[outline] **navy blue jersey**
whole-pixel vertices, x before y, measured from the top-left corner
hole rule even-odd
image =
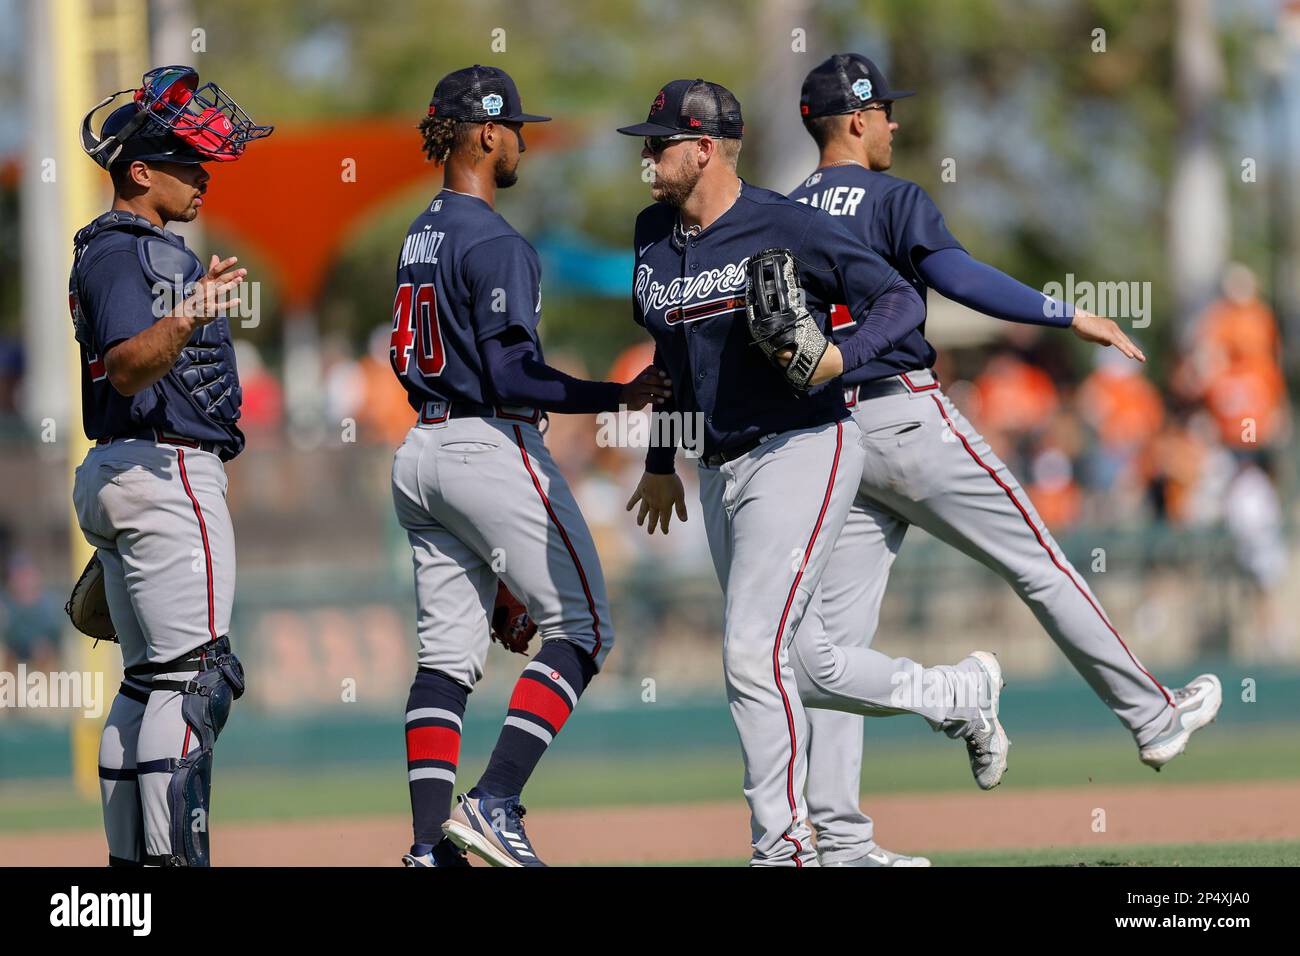
[[[541,317],[540,264],[534,248],[482,199],[444,189],[411,225],[399,256],[390,353],[391,364],[415,410],[422,410],[426,402],[497,404],[480,348],[482,342],[515,327],[535,343],[540,361],[541,352],[536,330]]]
[[[634,319],[650,332],[672,381],[678,411],[704,414],[704,455],[734,449],[764,435],[833,422],[846,416],[839,380],[812,389],[806,396],[797,397],[784,376],[750,340],[745,311],[748,260],[751,254],[773,247],[788,248],[795,256],[809,311],[829,333],[829,308],[843,302],[861,319],[876,297],[898,279],[897,273],[840,224],[774,192],[745,183],[734,205],[699,235],[682,236],[676,209],[661,203],[650,206],[638,216],[635,230]]]
[[[820,209],[842,222],[888,262],[925,300],[928,287],[917,272],[916,263],[927,253],[962,246],[948,230],[941,213],[923,189],[916,184],[853,164],[820,168],[789,194],[791,199]],[[911,370],[931,368],[937,355],[925,338],[923,324],[889,352],[844,375],[843,383],[849,386]],[[847,311],[836,310],[832,320],[837,343],[854,334],[857,319]]]
[[[228,319],[223,316],[196,330],[171,371],[155,384],[129,397],[118,392],[108,379],[104,356],[117,344],[138,334],[178,307],[204,269],[181,238],[126,212],[103,215],[76,235],[69,301],[81,353],[83,428],[91,440],[144,435],[156,429],[195,440],[217,442],[223,458],[230,459],[244,448],[244,437],[237,425],[242,397]]]

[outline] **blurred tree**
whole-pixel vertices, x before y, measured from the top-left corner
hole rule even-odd
[[[438,77],[473,61],[505,66],[519,82],[526,107],[564,119],[570,149],[528,154],[518,187],[502,195],[501,212],[534,240],[551,224],[562,223],[612,247],[627,248],[633,218],[648,200],[636,144],[612,132],[615,126],[642,118],[657,88],[672,77],[705,75],[732,88],[745,106],[750,129],[740,171],[773,188],[789,189],[794,183],[763,181],[815,156],[801,130],[782,119],[780,136],[763,135],[784,109],[793,117],[802,74],[830,53],[855,49],[879,60],[894,85],[919,91],[898,107],[894,172],[927,187],[972,252],[1038,287],[1073,272],[1077,280],[1152,282],[1155,321],[1139,335],[1158,360],[1175,323],[1167,259],[1167,194],[1180,143],[1173,91],[1173,5],[1101,0],[1067,3],[1050,0],[780,0],[697,3],[686,0],[573,0],[547,4],[491,0],[395,0],[381,9],[344,0],[269,5],[255,0],[195,0],[196,20],[207,29],[207,52],[196,58],[230,81],[254,115],[287,124],[346,114],[405,114],[417,123]],[[383,212],[342,259],[329,289],[334,315],[358,341],[387,308],[394,250],[418,199]],[[578,349],[604,351],[640,334],[630,323],[604,334],[602,322],[625,320],[627,307],[598,301],[547,313],[547,333]],[[1262,30],[1256,21],[1221,2],[1214,22],[1230,76],[1221,117],[1247,106],[1255,86],[1248,39]],[[1229,130],[1211,130],[1211,148],[1225,149]],[[1233,231],[1256,238],[1263,228],[1254,221]],[[945,159],[956,178],[942,177]]]

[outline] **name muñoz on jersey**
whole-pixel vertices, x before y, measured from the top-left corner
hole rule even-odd
[[[541,318],[540,263],[533,246],[482,199],[444,189],[412,223],[399,255],[389,362],[417,412],[428,402],[465,402],[491,406],[496,402],[480,351],[481,343],[516,326],[531,339],[542,356],[536,330]]]

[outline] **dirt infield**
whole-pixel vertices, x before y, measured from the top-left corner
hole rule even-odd
[[[897,794],[872,798],[868,808],[877,821],[877,836],[886,846],[914,852],[1296,839],[1300,837],[1300,781],[1222,784],[1012,791],[953,794]],[[527,819],[530,835],[552,865],[663,863],[745,858],[748,853],[746,806],[739,802],[538,811]],[[409,841],[409,821],[403,817],[369,817],[218,825],[214,862],[218,865],[283,866],[387,866],[396,864]],[[99,866],[106,860],[102,836],[94,830],[0,834],[0,865]],[[1104,831],[1093,830],[1102,821],[1097,811],[1104,811]]]

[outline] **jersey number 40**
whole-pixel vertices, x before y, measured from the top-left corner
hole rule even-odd
[[[390,358],[393,369],[400,377],[407,374],[412,351],[416,349],[416,366],[421,375],[427,377],[439,376],[446,365],[445,352],[438,320],[435,287],[430,282],[417,287],[406,282],[398,287],[393,308],[393,326],[390,342]]]

